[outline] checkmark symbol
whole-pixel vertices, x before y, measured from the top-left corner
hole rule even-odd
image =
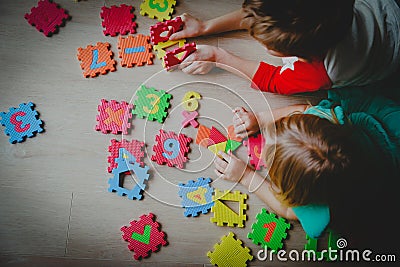
[[[144,228],[143,234],[140,234],[133,232],[131,238],[132,236],[132,240],[133,239],[146,244],[149,244],[150,240],[151,226],[149,225],[145,225]]]

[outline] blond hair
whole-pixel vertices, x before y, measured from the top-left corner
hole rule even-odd
[[[276,196],[280,201],[288,206],[300,206],[312,203],[327,203],[330,189],[335,182],[336,177],[342,175],[349,167],[351,162],[350,155],[346,139],[348,132],[345,126],[337,125],[332,123],[327,120],[313,115],[299,114],[291,115],[280,119],[269,127],[276,127],[276,131],[267,128],[265,134],[267,141],[263,151],[263,158],[266,162],[271,182],[277,189]],[[272,131],[276,133],[275,136],[271,136]],[[270,142],[275,139],[274,143]]]

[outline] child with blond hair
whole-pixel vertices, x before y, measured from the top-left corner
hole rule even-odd
[[[328,90],[328,97],[315,106],[306,105],[295,105],[272,110],[272,115],[268,112],[253,113],[241,108],[235,108],[234,125],[237,135],[243,137],[261,131],[265,139],[265,146],[261,154],[268,171],[269,179],[263,176],[233,154],[220,152],[221,158],[215,159],[215,171],[218,176],[230,181],[239,183],[258,196],[272,211],[285,218],[292,220],[299,220],[306,234],[314,239],[320,237],[328,227],[355,238],[357,230],[364,231],[360,236],[370,241],[385,237],[385,235],[367,233],[373,229],[384,229],[387,222],[384,218],[379,219],[375,216],[369,220],[367,215],[381,212],[382,216],[395,210],[394,201],[396,186],[400,171],[400,102],[379,95],[373,90],[363,88]]]
[[[214,19],[203,21],[188,14],[181,15],[184,25],[183,30],[170,35],[171,40],[219,33],[234,30],[245,29],[267,49],[267,53],[281,58],[282,62],[277,66],[264,62],[249,60],[236,56],[221,48],[207,45],[198,46],[198,50],[187,58],[180,66],[183,72],[191,74],[206,74],[216,66],[252,79],[252,86],[264,91],[282,94],[292,94],[353,85],[363,85],[372,83],[383,79],[399,69],[400,61],[400,15],[399,0],[338,0],[332,1],[310,0],[245,0],[241,9]]]

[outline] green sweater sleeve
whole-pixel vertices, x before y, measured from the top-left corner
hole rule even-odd
[[[340,105],[343,109],[349,120],[353,125],[364,137],[359,140],[363,140],[363,145],[366,151],[374,155],[375,159],[382,162],[382,165],[396,172],[400,169],[400,105],[392,100],[381,95],[376,91],[361,89],[345,89],[329,90],[328,97],[331,101]]]

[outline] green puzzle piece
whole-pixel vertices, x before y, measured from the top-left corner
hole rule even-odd
[[[255,245],[260,245],[264,248],[271,248],[276,254],[283,246],[283,241],[287,236],[286,232],[291,226],[289,222],[288,224],[284,218],[277,218],[275,214],[268,212],[264,207],[261,212],[256,215],[257,222],[253,223],[252,228],[252,232],[248,234],[248,238],[252,240]]]
[[[136,93],[137,98],[134,102],[134,109],[132,109],[132,114],[136,114],[140,118],[146,118],[146,116],[148,120],[156,120],[162,124],[167,116],[166,110],[169,108],[170,104],[169,100],[171,99],[172,95],[167,93],[162,90],[158,91],[153,88],[149,88],[142,84],[140,88]]]
[[[242,143],[234,140],[231,140],[229,139],[226,144],[225,151],[226,152],[228,152],[230,150],[233,152],[234,151],[242,145]]]
[[[132,239],[136,240],[143,243],[148,244],[150,243],[150,239],[151,227],[150,225],[145,225],[144,230],[142,235],[137,233],[133,232],[131,238],[132,236]]]

